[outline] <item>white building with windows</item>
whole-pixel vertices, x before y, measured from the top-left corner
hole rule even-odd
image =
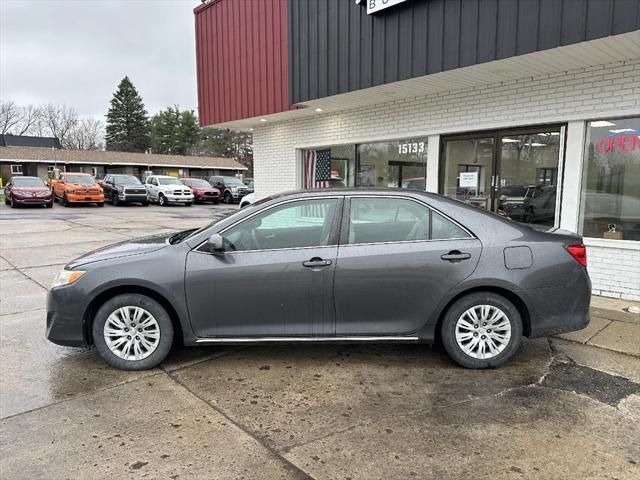
[[[332,186],[416,188],[439,193],[540,229],[558,228],[582,234],[588,249],[588,265],[595,295],[640,301],[640,5],[608,0],[598,4],[598,15],[588,8],[593,2],[572,2],[579,11],[568,11],[568,2],[528,2],[535,12],[525,12],[509,6],[480,0],[463,3],[468,8],[439,9],[443,2],[407,1],[370,14],[364,6],[351,2],[314,4],[311,0],[289,1],[286,32],[271,54],[286,63],[285,73],[264,79],[257,73],[257,91],[269,100],[274,94],[269,88],[272,77],[286,83],[288,102],[265,102],[265,109],[217,109],[222,83],[209,76],[210,63],[219,57],[198,55],[199,96],[202,124],[253,131],[255,186],[259,196],[315,186],[317,180]],[[217,4],[196,8],[197,30],[216,15]],[[330,176],[316,176],[314,159],[330,157]],[[207,36],[197,35],[200,53],[208,49]],[[242,83],[236,93],[243,103]]]

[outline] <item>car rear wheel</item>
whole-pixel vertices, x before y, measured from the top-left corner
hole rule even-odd
[[[497,367],[503,364],[515,354],[521,344],[522,332],[522,322],[520,314],[516,307],[503,296],[489,292],[477,292],[468,295],[458,300],[450,307],[445,315],[441,328],[441,334],[444,347],[447,352],[455,362],[466,368],[476,369]]]
[[[101,357],[111,366],[125,370],[143,370],[155,367],[166,357],[171,348],[173,340],[173,327],[169,316],[164,308],[156,301],[149,297],[139,294],[123,294],[108,300],[98,311],[94,319],[92,329],[93,339],[97,350]]]

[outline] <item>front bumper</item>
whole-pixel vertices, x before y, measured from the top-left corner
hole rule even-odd
[[[67,200],[72,203],[104,203],[104,194],[76,194],[66,193]]]
[[[219,194],[215,193],[214,192],[209,194],[197,192],[198,193],[194,193],[194,198],[199,201],[203,202],[212,201],[212,202],[219,201]]]
[[[15,195],[11,198],[18,204],[22,204],[27,205],[25,204],[36,205],[44,205],[52,202],[54,198],[50,195],[46,197],[19,197]]]
[[[50,289],[47,295],[46,338],[50,341],[58,345],[78,347],[84,347],[88,346],[88,342],[85,328],[83,315],[86,308],[84,295],[71,285]]]
[[[177,195],[165,194],[164,196],[169,203],[192,203],[194,199],[194,195]]]
[[[148,198],[146,194],[118,194],[118,199],[123,202],[132,203],[147,202]]]

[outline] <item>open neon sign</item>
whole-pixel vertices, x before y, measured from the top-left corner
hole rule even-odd
[[[632,133],[626,133],[621,135],[605,136],[600,138],[597,143],[597,148],[599,153],[609,153],[614,151],[621,152],[631,152],[635,150],[640,150],[640,138],[636,132]]]

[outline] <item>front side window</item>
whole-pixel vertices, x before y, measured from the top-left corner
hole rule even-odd
[[[640,116],[618,119],[611,119],[588,122],[586,153],[582,175],[582,188],[579,229],[583,236],[619,240],[640,240]]]
[[[331,229],[338,200],[334,198],[328,199],[302,200],[280,205],[258,214],[225,231],[223,235],[224,239],[225,251],[232,251],[267,250],[289,248],[299,248],[329,245]]]
[[[348,242],[349,244],[400,242],[427,240],[439,240],[470,237],[468,233],[446,218],[417,202],[406,199],[374,198],[353,198],[350,203]]]

